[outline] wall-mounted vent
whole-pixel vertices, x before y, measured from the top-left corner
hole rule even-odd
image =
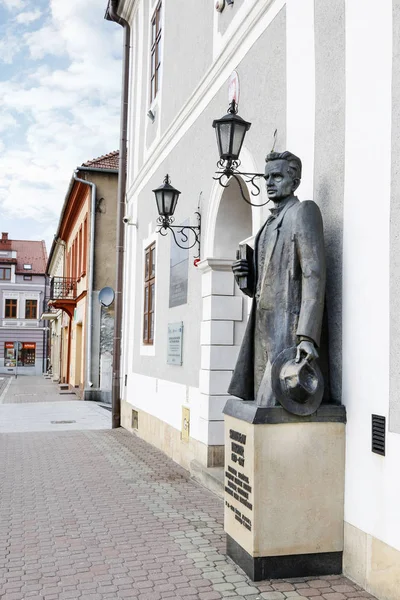
[[[385,445],[386,423],[386,418],[378,415],[372,414],[372,452],[385,456]]]

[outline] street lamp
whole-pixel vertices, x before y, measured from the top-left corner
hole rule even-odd
[[[216,132],[217,142],[220,158],[217,164],[218,169],[216,172],[217,176],[213,180],[217,180],[222,187],[227,187],[229,184],[229,179],[234,178],[238,184],[242,198],[249,204],[253,206],[264,206],[269,200],[263,204],[254,204],[246,198],[240,177],[252,185],[255,191],[251,190],[252,196],[258,196],[260,193],[260,187],[255,183],[255,179],[262,177],[263,178],[265,174],[244,172],[238,171],[241,163],[239,157],[247,131],[251,128],[251,123],[244,120],[237,114],[238,110],[236,100],[232,100],[228,109],[228,113],[220,119],[214,120],[212,125]],[[274,136],[276,139],[276,130]]]
[[[174,214],[180,194],[181,192],[171,185],[169,175],[167,174],[162,185],[153,190],[159,215],[157,222],[159,226],[157,232],[164,236],[168,235],[168,230],[171,230],[175,242],[177,246],[183,249],[189,249],[198,244],[198,252],[195,258],[199,259],[200,255],[201,216],[199,210],[195,213],[197,217],[198,226],[181,226],[173,225],[174,219]],[[186,233],[186,231],[194,235],[194,239],[193,243],[189,243],[189,237]],[[176,234],[180,235],[181,243],[177,239]]]
[[[213,121],[213,128],[215,128],[220,157],[220,160],[226,160],[229,165],[238,160],[245,136],[252,124],[243,120],[237,113],[237,105],[234,99],[229,106],[227,114],[220,119]]]

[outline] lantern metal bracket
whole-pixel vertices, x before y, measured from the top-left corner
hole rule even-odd
[[[244,120],[238,114],[238,105],[235,98],[229,104],[227,115],[219,119],[213,121],[213,127],[216,131],[218,147],[219,147],[220,159],[217,163],[216,177],[212,178],[225,188],[228,187],[231,179],[235,179],[238,185],[242,199],[249,205],[258,207],[265,206],[270,200],[263,203],[254,203],[246,197],[243,187],[243,181],[247,184],[249,184],[251,196],[255,197],[260,195],[260,185],[256,183],[257,179],[265,177],[263,173],[255,173],[243,172],[239,170],[240,166],[239,154],[247,131],[251,128],[251,123]],[[273,153],[277,137],[277,130],[275,130],[273,147],[271,151]]]
[[[156,232],[165,237],[168,233],[168,230],[171,230],[176,245],[182,249],[192,249],[197,243],[197,255],[193,258],[200,259],[201,239],[201,215],[198,211],[194,213],[196,214],[198,226],[191,226],[185,225],[183,226],[171,224],[175,221],[174,217],[166,217],[160,216],[157,220],[158,228]],[[194,236],[194,240],[191,244],[189,237],[192,233]],[[180,236],[180,243],[178,240],[177,236]]]
[[[255,197],[259,195],[261,191],[260,186],[256,184],[256,179],[265,177],[264,173],[255,173],[243,172],[239,170],[240,164],[240,160],[233,160],[230,159],[226,160],[218,160],[217,167],[222,170],[216,170],[216,177],[213,177],[214,180],[218,181],[221,186],[225,188],[229,187],[230,181],[233,177],[238,184],[241,196],[246,203],[252,206],[261,207],[266,205],[269,201],[269,200],[261,204],[257,203],[253,203],[248,199],[246,198],[240,178],[243,178],[244,181],[252,186],[251,195]],[[224,183],[224,178],[226,182]]]

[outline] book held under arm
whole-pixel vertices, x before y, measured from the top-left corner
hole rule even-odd
[[[249,296],[253,296],[254,290],[254,282],[253,259],[253,249],[247,244],[245,243],[240,245],[237,254],[237,259],[246,261],[248,265],[248,271],[247,275],[243,276],[237,276],[237,282],[240,290],[244,293]]]

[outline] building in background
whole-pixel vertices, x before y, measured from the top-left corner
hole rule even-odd
[[[45,317],[51,325],[51,359],[53,379],[69,386],[81,398],[102,400],[110,403],[112,374],[113,305],[107,308],[100,306],[97,293],[104,287],[115,287],[116,220],[118,172],[118,152],[113,152],[96,159],[88,161],[76,169],[71,179],[62,210],[58,227],[47,264],[47,273],[50,279],[50,292]]]
[[[68,327],[69,319],[68,314],[61,310],[48,305],[49,297],[47,297],[42,318],[49,324],[49,374],[54,382],[61,383],[63,378],[61,373],[63,360],[63,353],[66,347],[64,338]],[[54,240],[46,269],[46,273],[50,277],[62,278],[64,274],[65,248],[65,242]],[[48,288],[48,296],[50,293],[50,285]]]
[[[8,233],[2,232],[0,243],[0,373],[16,373],[30,375],[36,375],[47,371],[47,355],[48,329],[45,322],[41,320],[46,294],[46,271],[47,253],[44,241],[14,240],[9,239]]]
[[[235,286],[230,267],[240,242],[251,239],[269,214],[268,207],[252,207],[243,200],[235,180],[226,189],[213,180],[219,156],[211,123],[222,116],[233,97],[238,103],[240,116],[252,123],[240,154],[242,172],[262,173],[277,130],[275,151],[289,150],[303,159],[303,174],[299,200],[314,199],[319,205],[324,219],[328,273],[326,302],[329,337],[330,393],[333,400],[346,406],[348,415],[344,528],[344,572],[376,595],[387,600],[398,600],[400,575],[400,521],[398,517],[400,444],[400,214],[398,199],[400,191],[400,1],[394,0],[378,5],[370,0],[248,0],[193,2],[169,0],[109,0],[108,19],[116,12],[131,25],[128,139],[127,214],[139,227],[126,229],[123,334],[121,382],[123,426],[157,446],[187,468],[206,471],[223,463],[224,441],[223,409],[248,314],[248,303]],[[199,201],[202,217],[201,262],[193,265],[193,250],[183,259],[174,257],[171,233],[163,238],[157,232],[157,212],[152,191],[162,183],[167,172],[181,194],[175,213],[175,224],[194,223]],[[268,199],[263,185],[259,197],[251,196],[252,185],[240,180],[247,199],[263,205]],[[370,182],[379,168],[379,187]],[[381,429],[372,427],[378,417]]]

